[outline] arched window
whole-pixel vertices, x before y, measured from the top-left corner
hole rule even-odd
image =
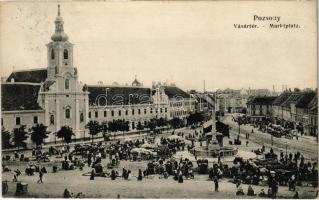
[[[54,124],[54,115],[51,115],[50,118],[50,124]]]
[[[80,113],[80,122],[83,122],[84,121],[84,117],[83,113]]]
[[[65,89],[69,89],[69,79],[66,79],[65,82]]]
[[[63,53],[64,59],[68,59],[68,50],[66,49],[65,48]]]
[[[52,60],[56,58],[55,57],[54,49],[51,49],[51,58]]]
[[[68,119],[70,118],[70,109],[66,109],[65,112],[65,118]]]

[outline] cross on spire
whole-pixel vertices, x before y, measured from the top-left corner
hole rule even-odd
[[[58,4],[58,16],[60,16],[60,4]]]

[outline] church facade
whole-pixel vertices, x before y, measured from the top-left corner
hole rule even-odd
[[[100,84],[96,85],[83,85],[79,82],[78,78],[77,68],[73,64],[73,46],[64,30],[64,22],[59,9],[55,22],[55,33],[52,35],[51,40],[47,45],[47,68],[42,68],[29,70],[13,71],[7,79],[1,85],[1,107],[2,114],[1,121],[2,127],[9,131],[24,125],[29,129],[36,124],[43,124],[47,126],[49,131],[53,133],[58,131],[63,126],[68,126],[72,128],[77,139],[85,137],[87,131],[85,127],[90,120],[94,120],[99,122],[110,121],[118,119],[123,119],[130,122],[130,129],[134,130],[139,122],[144,125],[152,118],[164,118],[168,120],[174,117],[178,117],[185,120],[188,115],[195,111],[195,100],[188,94],[177,87],[162,86],[155,89],[144,87],[135,79],[131,86],[105,85]],[[46,142],[52,142],[56,140],[54,133],[50,135]]]

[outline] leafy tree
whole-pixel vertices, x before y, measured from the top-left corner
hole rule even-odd
[[[179,118],[176,117],[172,119],[171,118],[170,123],[171,125],[174,129],[182,127],[183,123],[183,121]]]
[[[48,134],[51,133],[47,131],[47,126],[45,126],[42,124],[38,124],[34,126],[30,129],[32,130],[31,135],[31,140],[35,143],[37,147],[43,143],[46,138],[48,138]]]
[[[123,127],[124,131],[129,131],[129,121],[122,120],[125,122],[123,123],[124,129]]]
[[[156,118],[154,118],[150,120],[148,124],[148,129],[149,127],[150,131],[154,131],[157,126],[157,122]]]
[[[157,120],[157,126],[162,127],[162,126],[166,126],[167,124],[167,120],[162,117],[158,119]]]
[[[115,123],[114,119],[113,121],[108,122],[108,130],[112,132],[115,132],[116,130]]]
[[[137,125],[137,130],[142,131],[140,130],[144,130],[144,127],[140,121],[139,121]],[[140,133],[140,132],[139,131],[139,133]]]
[[[14,146],[19,148],[20,147],[26,148],[24,147],[26,147],[26,143],[24,142],[28,137],[28,133],[25,131],[26,127],[27,126],[23,125],[18,128],[15,128],[13,131],[14,135],[13,133],[13,138]]]
[[[6,149],[11,147],[12,146],[10,142],[11,136],[10,132],[4,129],[6,128],[2,127],[1,140],[2,144],[2,148]]]
[[[187,118],[187,124],[190,125],[198,123],[204,121],[204,116],[200,113],[197,112],[195,113],[190,114]]]
[[[89,135],[90,133],[92,140],[92,144],[93,142],[95,134],[96,136],[100,131],[100,126],[98,122],[96,121],[91,121],[93,120],[89,121],[87,125],[86,126],[89,130]]]
[[[117,122],[118,131],[123,131],[121,132],[129,131],[129,122],[124,120],[117,120],[116,124]]]
[[[108,124],[106,121],[103,121],[100,127],[101,130],[103,134],[104,141],[108,140],[107,139]]]
[[[72,138],[72,136],[76,135],[73,132],[72,128],[68,126],[62,126],[64,127],[60,127],[62,128],[56,133],[58,138],[63,138],[65,143],[70,143]]]

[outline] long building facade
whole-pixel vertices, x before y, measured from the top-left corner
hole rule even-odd
[[[26,125],[27,130],[37,124],[43,124],[48,127],[48,131],[53,133],[59,131],[62,126],[68,126],[72,128],[75,134],[76,139],[85,137],[87,131],[85,126],[91,119],[99,122],[110,121],[121,119],[129,121],[130,129],[132,130],[136,129],[137,123],[146,124],[151,118],[163,118],[168,120],[176,117],[186,120],[186,117],[195,110],[195,100],[185,92],[177,87],[160,87],[155,89],[144,87],[135,79],[131,86],[105,85],[84,85],[80,83],[77,68],[73,64],[73,46],[64,30],[64,22],[59,9],[55,22],[55,33],[52,35],[51,40],[47,45],[47,68],[17,71],[13,71],[7,79],[1,85],[1,109],[2,115],[1,120],[1,124],[4,129],[10,131],[23,125]],[[50,134],[46,142],[51,142],[56,140],[54,134]]]
[[[275,97],[260,96],[250,97],[247,103],[248,110],[247,114],[251,116],[260,116],[272,118],[274,123],[284,125],[289,124],[296,129],[303,134],[307,135],[318,136],[318,103],[317,101],[318,97],[317,91],[283,91],[279,96]]]

